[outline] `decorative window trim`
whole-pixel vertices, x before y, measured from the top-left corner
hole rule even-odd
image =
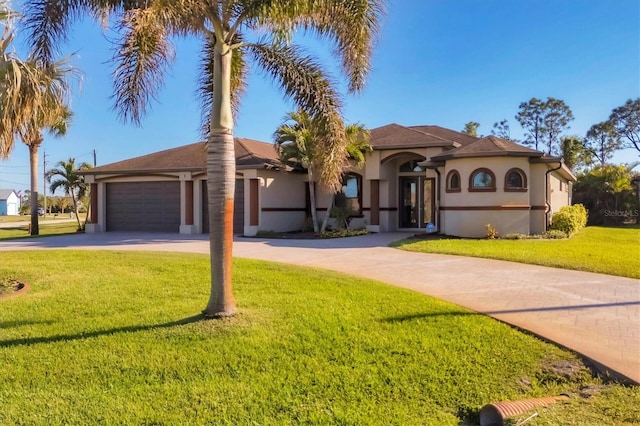
[[[504,192],[527,192],[528,190],[527,175],[522,169],[518,168],[512,168],[507,171],[505,175],[504,186]],[[508,179],[510,174],[514,172],[520,174],[522,181],[522,187],[510,187],[508,184]]]
[[[446,180],[446,192],[449,193],[457,193],[461,192],[461,181],[460,174],[457,170],[453,169],[447,173]],[[451,180],[453,176],[454,176],[457,175],[458,181],[458,186],[457,188],[453,187],[451,187]]]
[[[469,185],[468,192],[496,192],[497,188],[496,187],[496,180],[495,175],[490,169],[486,168],[477,168],[470,174],[469,179]],[[473,183],[475,176],[480,173],[485,173],[490,176],[492,181],[492,185],[488,187],[474,187]]]

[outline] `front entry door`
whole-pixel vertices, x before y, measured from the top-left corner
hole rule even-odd
[[[434,179],[421,176],[400,176],[400,228],[425,228],[428,223],[435,224],[434,212],[435,208],[434,185]]]

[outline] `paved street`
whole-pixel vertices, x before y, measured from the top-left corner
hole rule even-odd
[[[330,240],[290,240],[237,238],[234,244],[234,256],[275,261],[334,270],[377,280],[416,291],[458,304],[529,331],[582,354],[615,377],[625,377],[636,383],[640,383],[640,282],[633,279],[477,258],[406,252],[387,247],[388,243],[411,235],[402,233],[384,233],[365,236]],[[209,253],[208,237],[159,234],[129,234],[107,233],[69,235],[0,243],[0,250],[41,249],[88,249],[174,251],[197,253]]]

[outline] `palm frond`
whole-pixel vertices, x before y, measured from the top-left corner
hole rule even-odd
[[[347,161],[346,148],[346,140],[341,112],[341,98],[335,87],[335,83],[329,78],[316,60],[310,56],[304,55],[301,49],[295,45],[257,43],[246,46],[262,69],[275,80],[288,98],[292,99],[299,108],[309,114],[314,122],[315,134],[317,139],[313,145],[309,167],[319,171],[319,183],[325,190],[334,191],[340,188],[342,172]]]
[[[247,49],[259,66],[276,82],[287,98],[292,99],[299,108],[313,115],[319,115],[328,114],[335,111],[340,111],[342,104],[340,95],[335,87],[335,82],[330,79],[321,65],[314,57],[304,54],[303,50],[297,46],[280,43],[273,44],[263,43],[247,44]]]
[[[286,41],[294,30],[300,28],[329,40],[334,44],[334,55],[340,59],[343,71],[349,81],[349,91],[356,92],[363,89],[370,67],[370,60],[377,36],[380,32],[381,20],[385,12],[385,0],[319,0],[313,1],[293,0],[250,1],[253,8],[252,12],[257,18],[258,24],[266,27],[269,32]]]
[[[364,166],[366,158],[364,154],[373,150],[373,148],[370,143],[370,132],[362,123],[356,123],[349,125],[345,128],[345,132],[348,142],[347,147],[346,148],[350,158],[355,161],[355,165],[357,168]]]
[[[7,157],[13,148],[15,136],[19,136],[27,145],[37,145],[42,141],[41,129],[48,129],[54,134],[65,130],[70,114],[67,106],[70,102],[71,88],[71,81],[80,74],[69,64],[69,58],[64,58],[49,65],[45,65],[33,58],[23,61],[16,56],[4,54],[0,60],[0,104],[2,113],[0,115],[0,157]]]
[[[94,11],[98,2],[89,0],[27,0],[23,6],[23,17],[22,24],[28,34],[27,41],[32,48],[33,55],[46,64],[53,63],[55,58],[60,54],[58,47],[67,41],[69,29],[74,22],[82,17],[84,12]]]
[[[134,9],[125,12],[121,25],[124,34],[113,59],[117,64],[114,74],[114,108],[123,121],[130,121],[139,124],[142,116],[146,113],[150,99],[155,100],[157,94],[163,83],[164,74],[175,57],[174,49],[169,40],[167,30],[156,17],[153,9]]]

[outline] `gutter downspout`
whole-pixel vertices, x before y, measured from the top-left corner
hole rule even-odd
[[[545,198],[545,203],[547,207],[547,211],[545,213],[545,231],[549,229],[549,223],[550,221],[549,214],[551,211],[551,205],[549,200],[550,196],[550,192],[549,175],[551,172],[556,171],[562,168],[563,164],[563,160],[562,158],[558,164],[558,167],[552,169],[548,169],[545,173],[545,180],[546,184],[545,193],[546,191]]]
[[[436,189],[436,201],[435,205],[436,213],[435,211],[436,227],[436,232],[439,233],[441,232],[440,227],[440,213],[441,191],[441,175],[438,169],[438,167],[434,167],[434,170],[437,176]]]

